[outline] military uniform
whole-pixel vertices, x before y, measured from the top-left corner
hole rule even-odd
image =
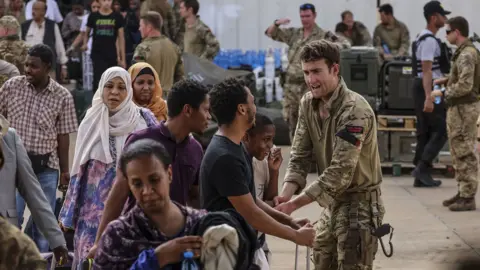
[[[382,176],[377,139],[377,126],[374,112],[366,100],[360,95],[348,89],[342,78],[328,103],[313,98],[311,92],[304,95],[300,104],[298,124],[292,146],[290,159],[284,182],[293,182],[303,189],[306,185],[306,180],[312,153],[317,159],[318,179],[304,190],[305,194],[325,209],[316,226],[317,231],[313,248],[313,255],[316,270],[337,269],[372,269],[373,262],[377,249],[377,238],[372,235],[371,231],[381,225],[385,211],[383,205],[380,187]],[[358,238],[352,237],[356,231],[361,239],[361,248]],[[361,254],[356,253],[361,249]]]
[[[176,25],[176,33],[174,42],[179,46],[182,51],[183,51],[183,42],[185,31],[185,21],[183,17],[181,17],[180,12],[180,5],[179,3],[175,3],[173,7],[174,16],[175,16],[177,24]]]
[[[409,30],[405,24],[395,19],[394,23],[392,25],[388,25],[380,24],[375,28],[373,36],[373,44],[378,50],[381,56],[385,53],[382,45],[384,44],[388,46],[391,55],[396,56],[407,56],[409,53],[410,41]]]
[[[17,34],[6,36],[0,38],[0,59],[6,61],[15,65],[18,69],[23,76],[24,74],[24,66],[28,52],[29,47],[24,41],[20,39],[19,33],[20,29],[20,26],[16,18],[12,16],[5,16],[0,19],[0,27],[8,29],[17,30]]]
[[[351,33],[349,33],[348,28],[348,26],[342,22],[338,23],[335,29],[336,34],[345,38],[350,42],[351,46],[371,46],[372,44],[372,39],[370,34],[367,28],[363,23],[356,21],[353,26],[352,29]]]
[[[2,60],[0,60],[0,87],[9,79],[15,76],[20,76],[20,74],[18,68],[14,65],[6,61]]]
[[[480,106],[478,97],[480,93],[480,54],[472,43],[468,40],[458,48],[452,58],[452,66],[445,93],[445,102],[447,106],[447,127],[448,137],[451,155],[456,169],[456,179],[458,183],[458,196],[463,199],[453,198],[455,202],[447,203],[451,211],[472,210],[476,209],[474,199],[477,189],[478,161],[475,153],[476,129],[476,123],[480,113]]]
[[[163,89],[163,90],[165,96],[172,87],[174,83],[182,79],[184,75],[184,68],[180,49],[170,40],[164,36],[157,37],[150,37],[145,39],[136,47],[133,58],[133,62],[146,62],[153,66],[157,72]]]
[[[299,102],[302,97],[308,90],[304,77],[300,57],[301,48],[311,41],[325,39],[334,42],[338,42],[345,48],[351,47],[349,43],[346,39],[337,36],[329,31],[325,31],[316,24],[308,38],[304,38],[304,32],[303,28],[297,28],[293,27],[287,28],[283,28],[275,27],[271,34],[271,38],[276,41],[283,42],[289,46],[288,57],[289,64],[286,73],[283,102],[283,116],[289,127],[290,139],[292,140],[297,125]]]
[[[171,39],[171,40],[175,40],[176,30],[177,25],[176,18],[173,13],[173,10],[169,3],[165,0],[144,0],[140,7],[140,14],[143,15],[149,11],[155,11],[159,13],[162,17],[163,21],[162,30],[162,34]]]
[[[200,20],[198,15],[196,21],[192,26],[185,25],[184,44],[184,52],[190,53],[199,57],[205,59],[212,61],[220,50],[220,45],[218,41],[207,25]]]
[[[2,217],[0,215],[0,269],[4,270],[13,269],[43,270],[47,268],[47,263],[41,256],[35,244],[28,236],[24,234],[17,228]]]

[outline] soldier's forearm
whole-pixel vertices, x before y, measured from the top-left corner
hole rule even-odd
[[[285,182],[282,189],[280,196],[282,197],[291,198],[297,191],[300,188],[299,185],[293,182]]]
[[[269,37],[271,37],[273,32],[277,26],[274,24],[273,24],[267,28],[265,32],[265,34]]]
[[[298,209],[313,202],[314,200],[311,199],[307,194],[303,193],[301,195],[297,197],[293,200],[290,202],[293,204],[295,209]]]

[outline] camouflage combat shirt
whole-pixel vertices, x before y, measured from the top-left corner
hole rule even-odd
[[[0,38],[0,59],[8,62],[13,64],[17,67],[21,74],[21,76],[25,74],[24,70],[24,66],[28,52],[29,47],[24,41],[20,39],[18,35],[9,36]]]
[[[377,126],[374,112],[366,100],[360,95],[348,89],[343,78],[327,103],[313,98],[311,92],[306,93],[303,97],[300,104],[298,123],[291,149],[291,155],[284,182],[294,182],[302,189],[306,186],[306,177],[309,171],[313,152],[317,161],[318,179],[303,191],[313,200],[317,201],[322,207],[328,207],[332,202],[341,198],[348,197],[348,193],[358,193],[367,192],[379,187],[382,180],[382,175],[377,140]],[[320,117],[320,110],[327,112],[326,116]]]
[[[452,58],[452,64],[445,93],[445,100],[448,105],[464,104],[477,102],[480,92],[480,55],[478,51],[471,41],[466,40],[455,52]]]
[[[212,61],[220,50],[220,45],[217,39],[208,26],[200,20],[198,15],[196,22],[191,26],[185,25],[184,42],[183,50],[187,53],[190,53],[198,57]]]
[[[350,42],[351,46],[372,46],[372,38],[366,26],[362,22],[355,21],[352,28],[350,33],[349,33],[347,24],[346,26],[343,22],[338,23],[335,29],[336,34],[345,38]]]
[[[8,222],[7,220],[0,216],[0,269],[4,270],[15,269],[42,270],[47,269],[47,263],[41,256],[35,244],[28,236],[23,233],[16,227]]]
[[[394,23],[391,25],[378,24],[374,31],[373,38],[374,45],[378,50],[382,56],[384,52],[382,45],[383,43],[387,45],[390,51],[391,55],[396,56],[405,56],[409,54],[410,40],[409,30],[405,24],[395,19]]]

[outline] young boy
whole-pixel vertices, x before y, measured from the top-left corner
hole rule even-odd
[[[245,135],[243,141],[248,153],[252,158],[252,162],[254,174],[254,179],[257,198],[273,206],[273,198],[278,195],[278,183],[279,169],[283,160],[281,153],[281,149],[274,147],[273,142],[275,135],[275,127],[271,119],[264,115],[257,113],[255,117],[255,124]],[[266,241],[263,246],[263,249],[269,261],[271,261],[271,255]],[[261,233],[258,238],[265,238],[265,234]]]
[[[126,69],[125,49],[124,26],[124,19],[121,14],[112,10],[112,0],[99,0],[100,5],[100,9],[98,12],[94,12],[89,16],[85,33],[89,33],[92,29],[92,37],[91,58],[93,66],[93,91],[95,92],[98,87],[98,84],[104,71],[113,66],[120,66]],[[89,35],[84,35],[83,45],[82,49],[85,51],[87,47]]]

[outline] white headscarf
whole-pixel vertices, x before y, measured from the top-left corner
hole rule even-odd
[[[81,123],[78,130],[73,163],[71,173],[72,177],[80,171],[80,166],[92,159],[100,161],[106,164],[113,162],[113,159],[110,153],[109,140],[109,136],[115,137],[115,141],[117,157],[119,157],[126,139],[130,133],[147,127],[145,120],[141,116],[139,107],[132,102],[133,92],[131,78],[128,72],[120,67],[111,67],[104,72],[100,80],[98,88],[93,98],[92,106],[87,112],[85,117]],[[110,116],[108,108],[103,100],[104,87],[106,83],[116,77],[120,77],[124,82],[128,93],[126,98],[114,111],[114,115]]]

